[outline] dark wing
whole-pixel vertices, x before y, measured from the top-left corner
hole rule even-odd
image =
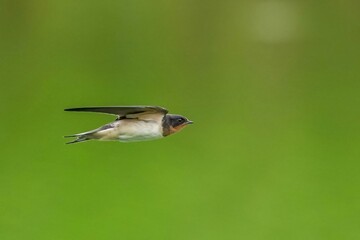
[[[117,115],[119,119],[120,118],[125,117],[128,115],[152,113],[157,113],[165,115],[169,112],[164,108],[157,106],[110,106],[108,107],[89,107],[73,108],[65,109],[65,111],[89,112],[94,112],[110,114]]]

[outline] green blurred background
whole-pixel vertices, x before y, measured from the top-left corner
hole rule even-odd
[[[2,0],[0,4],[1,151],[0,170],[0,240],[56,240],[103,239],[155,240],[316,239],[360,239],[359,109],[360,99],[360,1],[273,1],[128,0],[111,1],[37,0]],[[96,105],[162,105],[174,113],[182,114],[196,122],[178,134],[162,140],[127,144],[115,142],[93,142],[65,146],[63,136],[92,129],[113,120],[113,116],[63,112],[63,108]]]

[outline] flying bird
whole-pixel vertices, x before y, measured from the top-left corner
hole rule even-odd
[[[91,140],[114,141],[127,142],[141,141],[157,139],[171,135],[179,131],[189,124],[194,123],[182,115],[169,114],[167,109],[157,106],[110,106],[108,107],[85,107],[64,109],[65,111],[88,112],[95,112],[116,115],[117,117],[115,121],[90,131],[82,133],[66,136],[64,137],[75,137],[76,139],[66,144],[76,143]]]

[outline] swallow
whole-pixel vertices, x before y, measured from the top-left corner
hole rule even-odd
[[[193,122],[181,115],[169,114],[167,109],[157,106],[110,106],[108,107],[86,107],[65,109],[65,111],[84,112],[92,112],[110,114],[117,116],[116,120],[112,122],[93,130],[77,134],[66,136],[64,137],[75,137],[76,139],[66,144],[77,143],[92,140],[111,141],[130,142],[150,140],[162,138],[178,132],[186,126],[193,123]]]

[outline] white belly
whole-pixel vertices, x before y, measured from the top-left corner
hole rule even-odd
[[[100,130],[97,134],[100,140],[117,140],[123,142],[139,141],[150,140],[159,138],[163,137],[162,133],[162,129],[160,124],[154,121],[150,121],[128,120],[122,120],[115,122],[115,128],[106,129],[101,131]]]

